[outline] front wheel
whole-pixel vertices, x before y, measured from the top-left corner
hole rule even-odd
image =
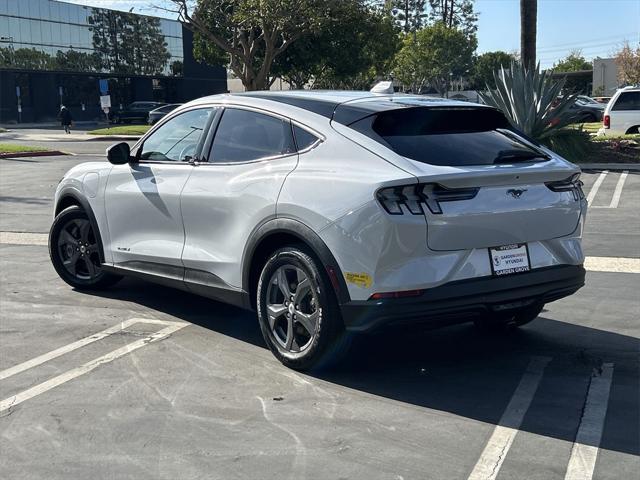
[[[264,339],[276,358],[287,367],[298,370],[326,367],[336,362],[346,352],[349,343],[331,284],[310,255],[297,247],[286,247],[276,251],[267,261],[260,276],[257,289],[258,318]]]
[[[83,209],[78,206],[72,206],[62,211],[55,219],[49,233],[49,252],[52,263],[59,276],[67,283],[76,289],[95,289],[109,286],[119,281],[121,277],[103,271],[101,267],[102,254],[98,240],[98,232],[94,231],[90,221]]]

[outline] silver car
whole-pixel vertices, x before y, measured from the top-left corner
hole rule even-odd
[[[61,278],[77,289],[107,287],[128,274],[256,311],[265,341],[279,361],[294,369],[309,369],[337,361],[355,333],[416,324],[429,327],[472,321],[484,326],[523,325],[536,318],[544,304],[574,293],[585,283],[581,238],[586,209],[579,168],[514,129],[500,112],[487,106],[418,96],[339,91],[337,92],[265,92],[212,96],[195,100],[174,110],[153,127],[131,150],[125,142],[108,149],[108,162],[87,163],[74,167],[62,178],[55,195],[55,219],[50,234],[50,257]]]

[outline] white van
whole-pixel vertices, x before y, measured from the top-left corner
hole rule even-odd
[[[631,86],[620,89],[616,92],[608,103],[604,112],[602,128],[598,131],[598,135],[604,135],[611,136],[635,133],[640,133],[640,87],[636,86]]]

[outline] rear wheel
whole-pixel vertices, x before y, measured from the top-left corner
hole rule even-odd
[[[105,272],[101,269],[102,255],[98,240],[98,232],[94,231],[90,221],[83,209],[77,206],[72,206],[62,211],[55,219],[49,233],[49,251],[52,263],[59,276],[67,283],[76,289],[93,289],[109,286],[119,281],[121,277]]]
[[[261,330],[266,343],[278,360],[286,366],[298,370],[326,367],[336,362],[347,351],[349,340],[344,328],[335,296],[330,283],[321,272],[315,260],[307,253],[297,247],[286,247],[276,251],[267,261],[260,276],[257,289],[258,316]]]

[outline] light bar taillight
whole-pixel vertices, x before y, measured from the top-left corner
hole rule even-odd
[[[402,215],[406,212],[416,215],[423,214],[423,204],[426,205],[430,212],[434,214],[442,214],[441,202],[468,200],[473,199],[477,194],[480,188],[460,188],[452,189],[444,187],[438,184],[415,184],[415,185],[391,187],[379,190],[376,195],[378,200],[387,213],[394,215]]]
[[[555,192],[572,192],[575,201],[586,198],[582,189],[583,183],[579,178],[581,173],[577,173],[564,180],[550,182],[546,182],[545,185],[551,190]]]

